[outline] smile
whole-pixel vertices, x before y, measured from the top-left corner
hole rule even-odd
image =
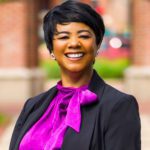
[[[81,58],[83,55],[83,53],[69,53],[71,54],[67,54],[65,55],[69,58]]]

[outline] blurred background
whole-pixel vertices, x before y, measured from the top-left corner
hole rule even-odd
[[[60,79],[60,74],[58,66],[55,61],[50,59],[50,56],[44,41],[42,25],[43,17],[49,9],[53,8],[56,5],[66,1],[64,0],[0,0],[0,150],[8,150],[8,147],[15,121],[19,114],[24,103],[28,98],[36,95],[52,87]],[[106,28],[105,36],[102,43],[99,54],[96,59],[94,67],[97,71],[105,80],[108,83],[122,91],[132,94],[137,98],[139,105],[142,127],[142,150],[150,150],[150,11],[150,0],[79,0],[81,1],[90,4],[103,18]]]

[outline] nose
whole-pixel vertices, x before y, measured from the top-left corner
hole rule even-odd
[[[78,38],[74,37],[70,38],[68,45],[68,48],[71,48],[76,49],[81,47],[81,44]]]

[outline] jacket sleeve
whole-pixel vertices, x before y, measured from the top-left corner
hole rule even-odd
[[[105,150],[141,150],[141,127],[139,114],[138,105],[136,99],[132,96],[131,96],[127,95],[129,96],[124,96],[114,107],[111,114],[111,118],[110,116],[108,127],[105,133]]]
[[[9,150],[13,150],[13,148],[15,145],[17,139],[19,135],[21,129],[26,119],[27,114],[26,116],[28,105],[28,104],[30,100],[27,100],[24,105],[22,110],[16,122],[12,135],[10,143]]]

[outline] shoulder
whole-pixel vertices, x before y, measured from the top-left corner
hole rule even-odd
[[[47,97],[49,97],[57,91],[55,86],[53,87],[48,90],[37,95],[33,97],[31,97],[27,100],[26,101],[24,105],[24,109],[23,107],[24,110],[28,109],[29,110],[33,108],[33,107],[37,105],[40,105],[45,102],[43,101],[46,101]]]
[[[113,105],[115,105],[119,103],[130,103],[132,101],[136,101],[135,97],[134,96],[121,91],[115,88],[110,85],[106,84],[105,87],[102,98],[102,102],[105,103],[109,103]]]
[[[34,111],[40,107],[46,100],[47,102],[47,98],[49,100],[48,98],[53,94],[51,93],[55,93],[56,89],[57,88],[53,87],[52,88],[36,96],[32,97],[27,100],[26,101],[21,111],[16,124],[23,124],[28,116]]]
[[[56,86],[55,86],[51,88],[50,89],[39,94],[33,97],[30,97],[26,102],[28,107],[29,106],[36,105],[36,104],[44,102],[46,99],[48,97],[55,93],[57,90],[56,91]]]
[[[102,95],[100,99],[99,106],[99,113],[102,120],[104,120],[105,124],[107,121],[107,124],[112,116],[112,115],[125,116],[122,114],[128,114],[126,113],[132,112],[136,114],[138,117],[139,109],[138,104],[136,98],[132,95],[125,93],[107,84],[106,84]]]
[[[94,73],[93,78],[91,86],[91,88],[97,95],[99,100],[98,105],[99,108],[98,108],[101,113],[102,114],[107,115],[112,113],[112,109],[113,110],[119,106],[132,105],[133,105],[138,109],[137,101],[136,101],[135,97],[131,95],[121,91],[115,88],[108,84],[95,72]]]
[[[95,71],[94,73],[91,84],[90,85],[90,90],[94,92],[98,95],[99,102],[100,106],[102,104],[107,104],[113,107],[116,103],[119,103],[125,101],[132,101],[134,99],[133,96],[119,90],[106,83]]]

